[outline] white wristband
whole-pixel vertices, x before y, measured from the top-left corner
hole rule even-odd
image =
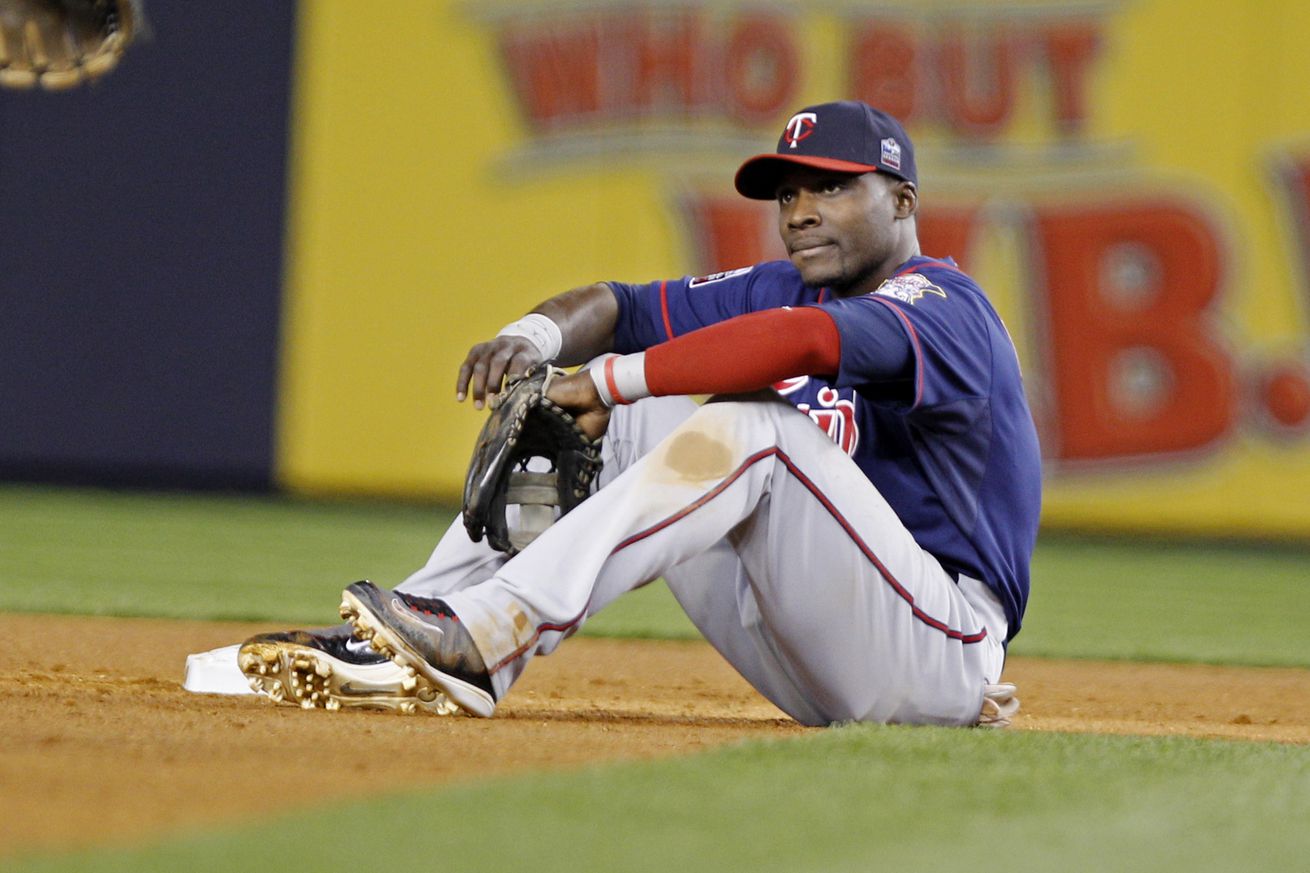
[[[496,336],[520,336],[526,338],[539,352],[543,361],[550,361],[557,358],[562,348],[562,334],[558,325],[545,315],[538,313],[531,313],[502,328]]]
[[[645,352],[626,355],[609,355],[593,363],[589,371],[601,399],[606,406],[611,408],[617,404],[629,404],[641,399],[652,396],[645,379],[644,364]]]

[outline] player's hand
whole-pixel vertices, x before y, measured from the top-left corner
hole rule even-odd
[[[608,426],[611,410],[603,404],[589,371],[584,370],[553,380],[546,391],[546,397],[572,414],[583,431],[590,439],[595,440],[604,435]]]
[[[501,391],[505,378],[509,376],[522,376],[530,367],[542,362],[540,351],[529,340],[522,336],[506,335],[472,346],[459,370],[456,388],[456,400],[462,402],[471,393],[475,408],[481,409],[489,395],[495,395]]]

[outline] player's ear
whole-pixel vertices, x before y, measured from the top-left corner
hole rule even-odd
[[[917,189],[913,183],[903,180],[897,180],[891,189],[894,200],[896,218],[903,219],[913,216],[917,210]]]

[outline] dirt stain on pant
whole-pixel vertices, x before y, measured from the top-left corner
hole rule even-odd
[[[693,481],[716,479],[726,476],[733,469],[733,452],[725,443],[699,430],[689,430],[675,435],[670,439],[665,456],[665,466],[682,478]]]
[[[527,644],[535,634],[535,627],[533,627],[529,618],[517,604],[511,604],[506,608],[512,627],[511,635],[516,646],[521,646]]]

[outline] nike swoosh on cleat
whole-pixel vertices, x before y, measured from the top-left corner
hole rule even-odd
[[[348,652],[358,655],[369,654],[373,654],[373,650],[367,641],[351,638],[344,643],[345,647]]]
[[[398,615],[408,621],[418,621],[424,624],[427,632],[434,634],[438,645],[444,634],[444,630],[438,626],[425,623],[397,598],[394,598],[388,601],[388,606],[392,612]]]

